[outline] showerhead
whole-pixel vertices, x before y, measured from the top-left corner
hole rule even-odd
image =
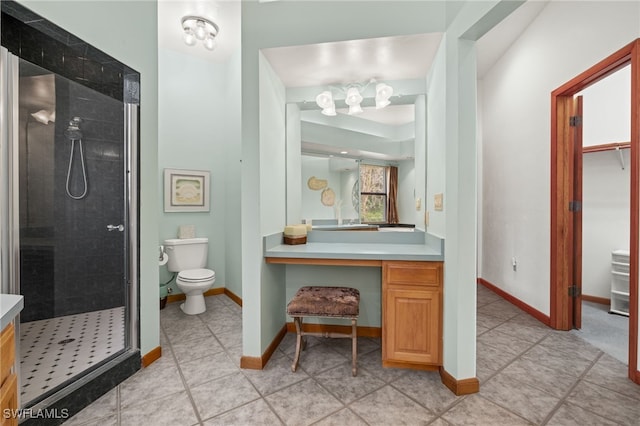
[[[30,114],[36,121],[45,125],[47,125],[51,122],[55,122],[55,110],[51,111],[45,110],[46,109],[42,109],[38,111]]]
[[[73,119],[69,121],[69,124],[67,128],[64,133],[66,137],[72,140],[78,140],[82,139],[83,134],[82,133],[79,126],[82,121],[82,119],[78,117],[73,117]]]

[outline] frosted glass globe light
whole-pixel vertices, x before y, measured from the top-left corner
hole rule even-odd
[[[213,34],[209,34],[204,41],[204,45],[207,49],[212,51],[213,50],[216,48],[217,44],[217,42],[214,35]]]
[[[183,38],[185,43],[189,46],[191,46],[195,45],[197,40],[193,31],[191,28],[187,28],[184,32]]]
[[[196,26],[195,35],[198,40],[204,40],[207,34],[207,31],[205,26],[205,22],[201,20],[197,20]]]
[[[360,94],[357,88],[353,87],[352,87],[347,90],[347,92],[345,102],[347,105],[351,106],[355,105],[359,105],[360,103],[363,99],[362,95]]]
[[[319,107],[324,109],[328,108],[333,105],[333,100],[332,95],[330,91],[325,91],[321,93],[316,97],[316,102]]]
[[[337,115],[335,107],[335,105],[330,105],[329,107],[322,109],[321,113],[324,115],[329,116],[335,116]]]
[[[355,103],[357,104],[350,105],[349,108],[348,113],[349,115],[353,115],[358,114],[364,112],[359,103]]]

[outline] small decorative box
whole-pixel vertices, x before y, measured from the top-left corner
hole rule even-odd
[[[301,244],[305,244],[307,239],[307,227],[303,224],[298,225],[289,225],[285,227],[283,234],[284,244],[293,245]]]
[[[284,244],[291,245],[293,245],[306,244],[307,238],[306,234],[305,236],[285,236],[283,237],[284,241]]]

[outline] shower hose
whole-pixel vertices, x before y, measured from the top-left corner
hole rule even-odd
[[[86,172],[86,168],[84,160],[82,141],[81,139],[71,139],[71,148],[70,152],[68,169],[66,179],[66,192],[69,197],[75,200],[79,200],[85,197],[88,189]],[[84,188],[82,194],[78,195],[72,195],[70,188],[70,178],[74,155],[76,140],[79,144],[79,150],[81,162],[83,183]]]

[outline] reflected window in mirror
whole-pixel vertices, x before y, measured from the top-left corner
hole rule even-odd
[[[390,223],[388,224],[398,223],[398,210],[397,205],[398,199],[397,195],[398,191],[398,169],[394,166],[385,166],[370,164],[361,164],[359,173],[360,201],[360,219],[362,223]]]

